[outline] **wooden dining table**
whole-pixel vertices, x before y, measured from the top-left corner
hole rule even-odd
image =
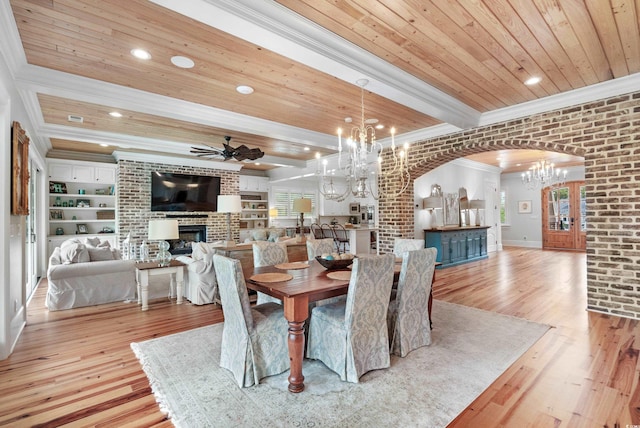
[[[304,332],[305,322],[309,317],[309,303],[346,294],[348,290],[349,279],[333,279],[327,276],[331,271],[326,269],[315,260],[307,261],[308,267],[300,269],[283,269],[276,265],[260,267],[247,267],[243,271],[247,288],[264,293],[282,300],[284,309],[284,315],[289,324],[288,335],[288,347],[290,362],[289,391],[296,393],[304,391],[304,377],[302,372],[305,344]],[[289,273],[293,278],[280,282],[262,282],[251,280],[256,275],[266,273]],[[394,272],[394,283],[398,280],[400,268],[397,263]],[[300,268],[299,264],[289,264]]]
[[[288,335],[288,347],[290,362],[289,391],[296,393],[304,391],[304,377],[302,371],[302,367],[304,355],[304,325],[309,316],[309,303],[328,298],[346,294],[348,290],[349,280],[330,279],[327,275],[331,271],[327,270],[315,260],[307,261],[309,267],[300,269],[283,269],[275,266],[255,267],[248,267],[244,269],[247,288],[264,293],[282,300],[284,309],[284,315],[289,324]],[[289,280],[278,282],[260,282],[250,279],[255,275],[264,273],[288,273],[293,277]]]

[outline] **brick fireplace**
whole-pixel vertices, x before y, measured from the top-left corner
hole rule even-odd
[[[191,245],[192,242],[206,242],[207,233],[205,225],[179,225],[179,239],[168,241],[170,245],[169,252],[173,255],[191,254],[192,250]]]

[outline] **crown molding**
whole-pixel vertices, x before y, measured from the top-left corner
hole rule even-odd
[[[123,151],[113,151],[113,157],[118,161],[125,160],[150,163],[161,163],[173,165],[188,166],[233,171],[239,171],[242,167],[242,163],[232,163],[190,158],[184,157],[185,158],[160,154],[143,153]]]

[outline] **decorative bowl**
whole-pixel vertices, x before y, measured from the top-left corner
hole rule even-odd
[[[331,260],[325,259],[320,256],[315,256],[316,260],[326,269],[329,270],[344,269],[353,264],[354,258],[348,259],[335,259]]]

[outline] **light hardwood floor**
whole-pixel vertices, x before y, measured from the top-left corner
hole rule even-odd
[[[450,425],[457,427],[526,427],[624,426],[640,423],[638,381],[638,350],[634,339],[640,332],[638,321],[586,312],[586,254],[509,248],[485,260],[437,271],[434,298],[549,324],[554,327],[510,368]],[[159,410],[142,369],[130,348],[131,343],[222,321],[221,309],[214,306],[179,305],[165,299],[152,301],[148,312],[141,312],[135,303],[121,303],[49,313],[43,306],[46,281],[41,284],[28,308],[28,324],[13,354],[0,365],[0,426],[172,426]]]

